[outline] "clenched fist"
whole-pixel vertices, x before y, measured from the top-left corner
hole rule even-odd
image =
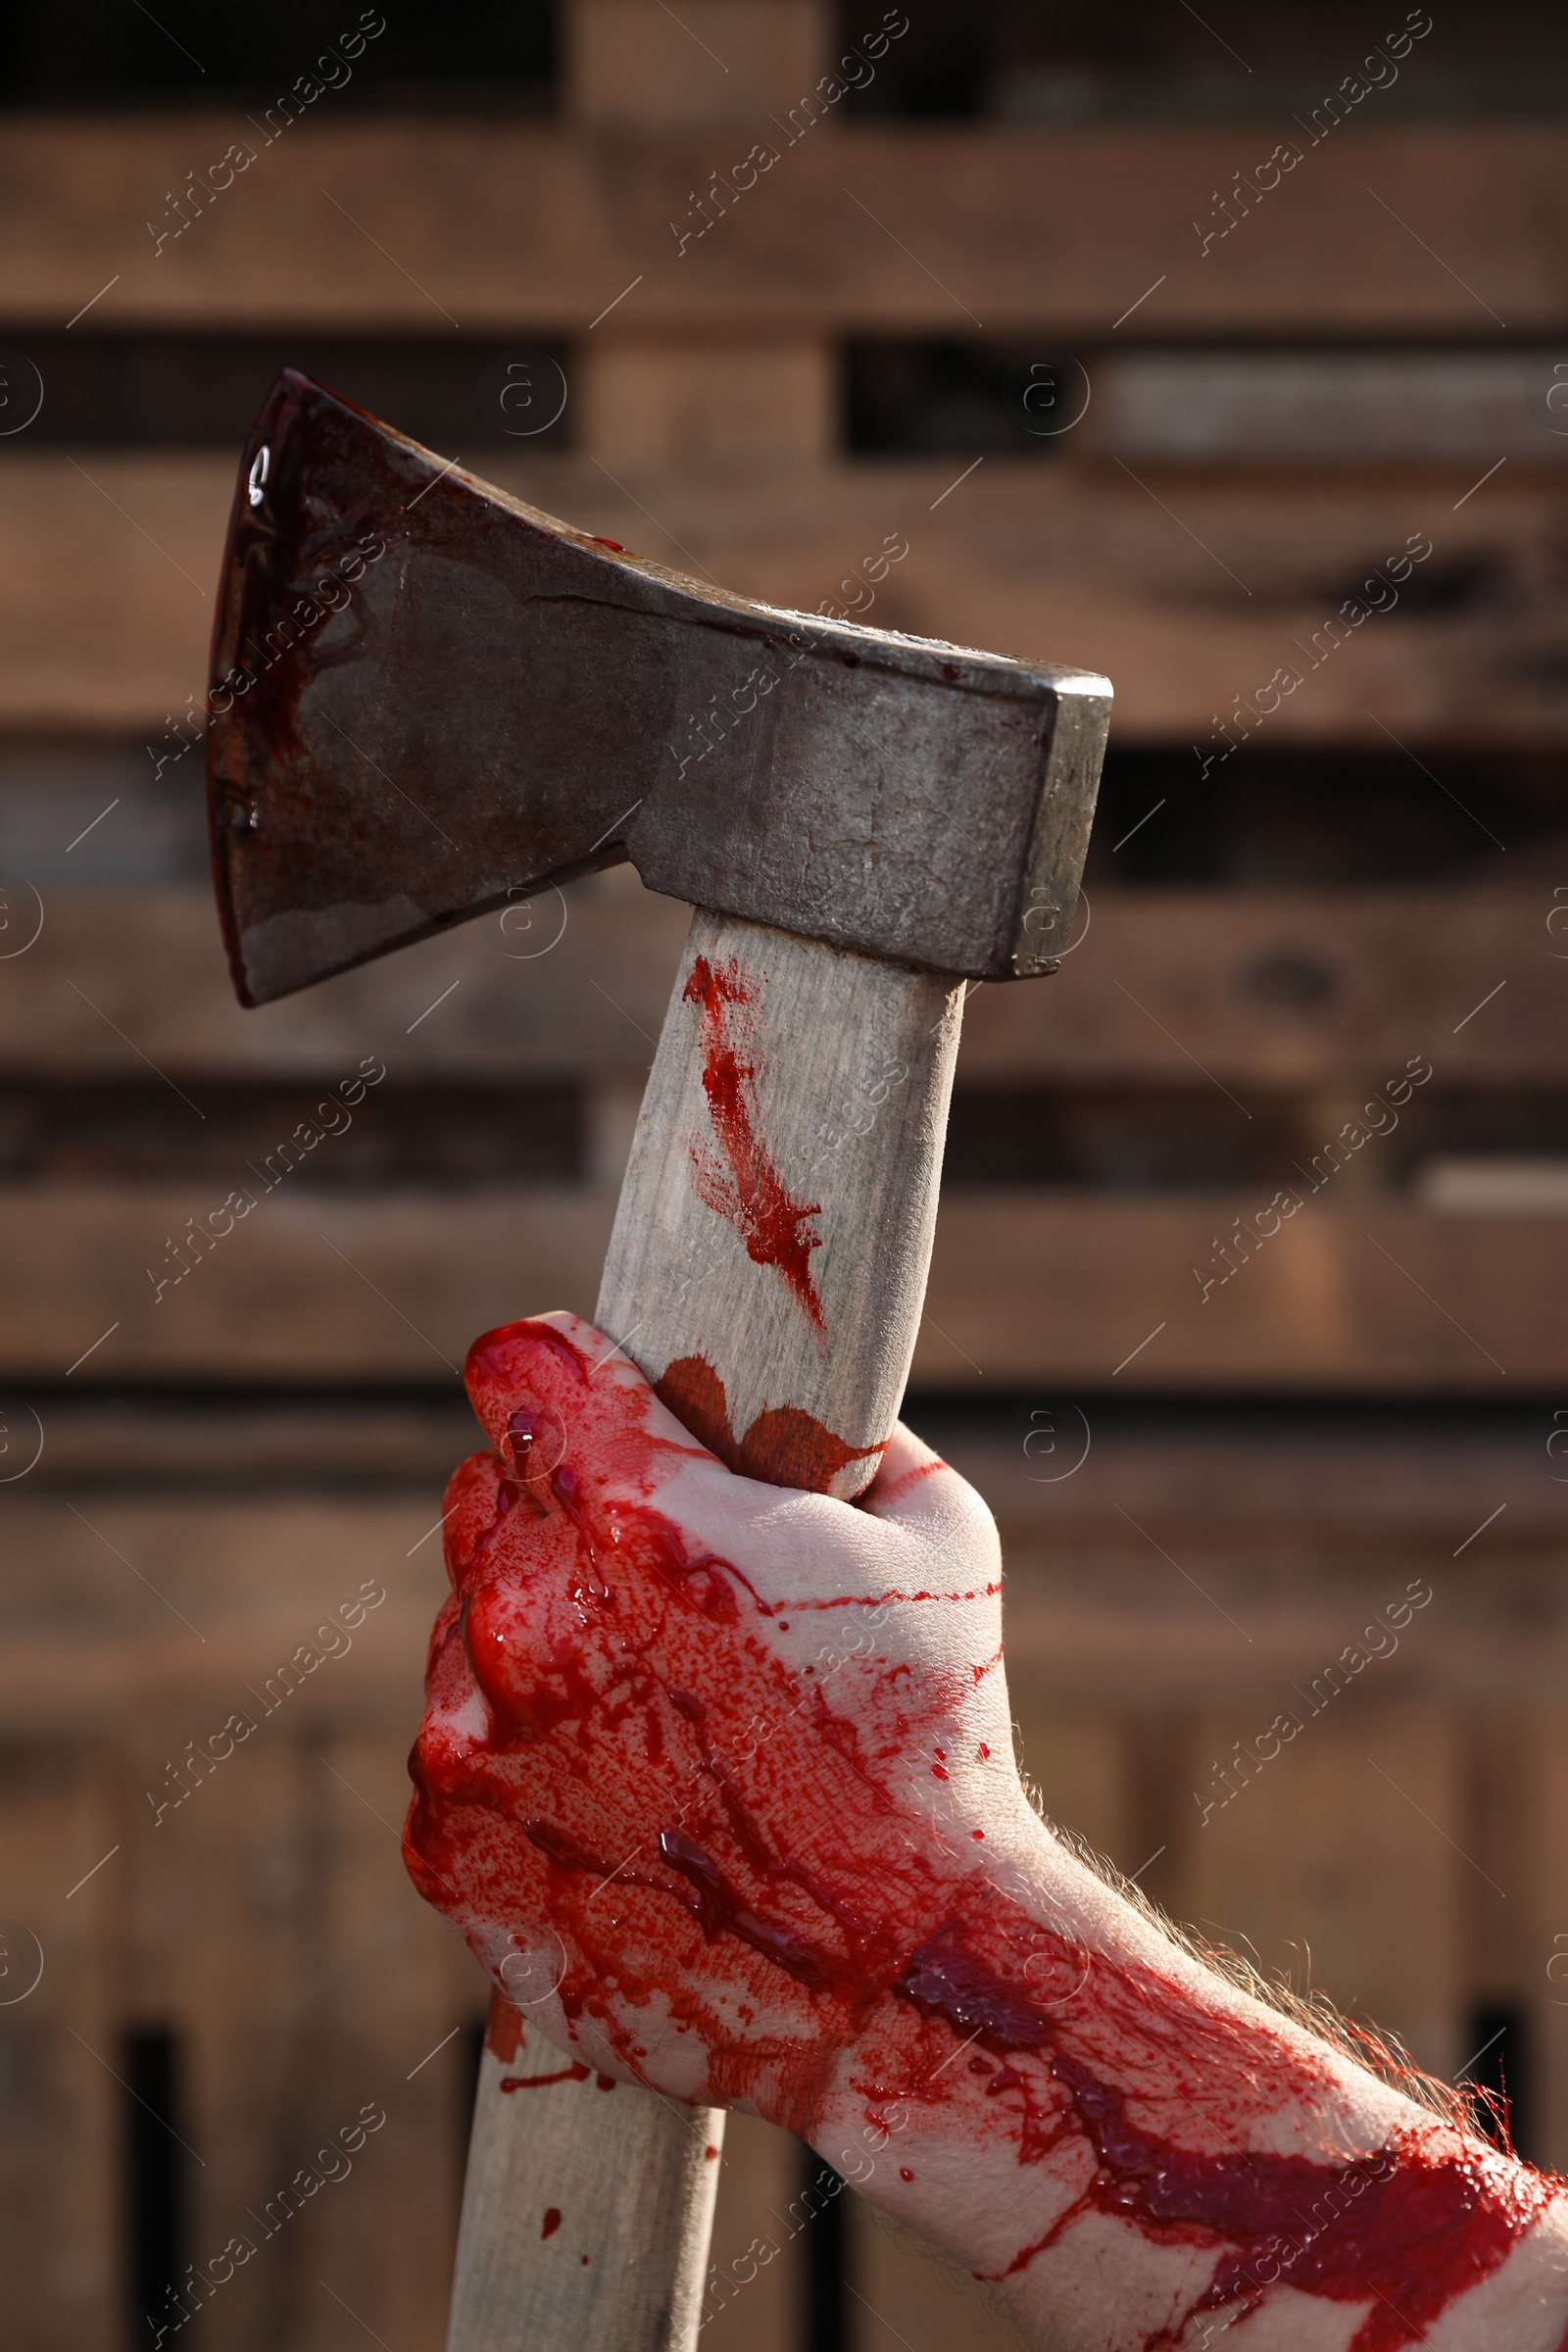
[[[1025,2318],[1066,2346],[1186,2352],[1229,2332],[1235,2345],[1393,2352],[1410,2343],[1559,2352],[1568,2316],[1568,2239],[1556,2187],[1469,2133],[1458,2109],[1417,2103],[1206,1968],[1064,1850],[1032,1811],[1014,1769],[1001,1641],[1001,1568],[995,1525],[976,1493],[903,1428],[858,1504],[763,1486],[731,1473],[687,1434],[621,1351],[576,1318],[560,1313],[488,1333],[469,1353],[468,1389],[494,1447],[463,1464],[447,1492],[446,1551],[453,1592],[435,1623],[406,1844],[414,1880],[563,2047],[600,2070],[684,2099],[747,2108],[799,2132],[889,2209],[1004,2292]]]

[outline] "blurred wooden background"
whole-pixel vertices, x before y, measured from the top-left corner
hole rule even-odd
[[[973,4],[843,14],[792,0],[568,0],[561,9],[394,14],[288,122],[276,103],[344,28],[301,8],[234,22],[103,4],[7,35],[0,214],[0,2070],[9,2340],[26,2352],[120,2352],[190,2324],[213,2352],[322,2352],[369,2333],[393,2352],[440,2343],[481,1984],[466,1952],[407,1888],[397,1847],[447,1471],[475,1439],[455,1370],[485,1324],[558,1302],[587,1309],[685,915],[612,873],[256,1014],[232,1004],[206,884],[196,727],[221,532],[248,416],[286,358],[550,512],[753,595],[1110,672],[1119,698],[1080,941],[1055,980],[969,1004],[932,1291],[907,1411],[991,1498],[1008,1543],[1008,1648],[1023,1756],[1047,1807],[1186,1920],[1403,2036],[1423,2065],[1505,2088],[1527,2152],[1568,2166],[1568,363],[1562,288],[1568,34],[1537,7],[1446,11],[1356,99],[1367,30],[1347,7],[1190,13]],[[831,2198],[808,2223],[800,2150],[744,2120],[729,2137],[706,2343],[757,2352],[916,2352],[1004,2340],[981,2297]],[[279,1179],[277,1148],[362,1063],[385,1068],[342,1132]],[[538,432],[512,434],[495,390],[509,361],[526,368]],[[214,1247],[188,1237],[273,1164],[258,1209]],[[877,65],[860,91],[802,103],[853,42]]]

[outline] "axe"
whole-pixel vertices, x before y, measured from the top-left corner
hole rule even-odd
[[[747,1476],[853,1498],[873,1477],[904,1389],[922,1308],[964,984],[1053,972],[1069,941],[1110,705],[1104,678],[772,608],[676,575],[489,487],[288,369],[272,387],[246,446],[227,542],[214,645],[208,772],[215,881],[235,988],[254,1006],[550,886],[628,858],[646,884],[697,908],[647,1086],[595,1315],[702,1443]],[[448,2352],[674,2352],[695,2342],[724,2118],[623,2083],[610,2097],[495,1995],[470,2145]],[[569,2207],[587,2262],[537,2218]],[[548,2075],[524,2099],[502,2085]]]

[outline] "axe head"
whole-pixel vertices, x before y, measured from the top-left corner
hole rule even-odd
[[[544,515],[430,454],[291,369],[272,386],[245,450],[225,554],[208,702],[208,781],[215,876],[236,991],[245,1004],[264,1003],[549,885],[629,858],[646,885],[683,900],[870,955],[979,981],[1051,971],[1069,940],[1110,706],[1105,679],[770,608],[691,580]]]

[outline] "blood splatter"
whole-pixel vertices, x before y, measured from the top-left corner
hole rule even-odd
[[[733,956],[716,965],[697,956],[682,1000],[698,1006],[704,1061],[702,1082],[718,1152],[694,1143],[689,1158],[699,1198],[734,1228],[754,1264],[775,1266],[818,1332],[825,1326],[811,1268],[810,1253],[821,1246],[821,1235],[807,1230],[808,1220],[820,1214],[820,1203],[806,1203],[791,1197],[758,1130],[755,1014],[759,986]]]
[[[672,1361],[656,1385],[661,1399],[710,1451],[742,1474],[763,1482],[820,1493],[834,1492],[843,1472],[854,1462],[874,1466],[886,1449],[886,1443],[856,1448],[804,1410],[794,1407],[767,1408],[753,1421],[742,1438],[737,1438],[732,1427],[724,1383],[704,1356],[694,1353]]]
[[[547,2239],[559,2230],[562,2220],[562,2214],[560,2208],[550,2207],[545,2211],[540,2234],[542,2239]]]
[[[1255,2312],[1277,2283],[1358,2314],[1348,2352],[1404,2352],[1457,2297],[1494,2273],[1560,2189],[1449,2121],[1416,2116],[1376,2151],[1339,2156],[1296,2147],[1290,2119],[1331,2105],[1335,2060],[1218,1989],[1207,1995],[1184,1969],[1091,1945],[1003,1894],[971,1846],[959,1855],[910,1795],[910,1759],[975,1736],[971,1670],[913,1673],[887,1632],[838,1665],[830,1686],[777,1654],[769,1619],[809,1602],[761,1600],[732,1563],[696,1547],[653,1498],[685,1448],[651,1432],[645,1390],[593,1372],[590,1355],[553,1327],[522,1323],[487,1336],[470,1357],[469,1394],[494,1445],[519,1408],[559,1414],[567,1459],[525,1508],[500,1452],[471,1456],[448,1486],[446,1550],[453,1591],[434,1631],[405,1849],[419,1890],[456,1920],[488,1966],[549,1927],[566,1956],[559,1998],[567,2029],[630,2079],[648,2080],[655,2040],[686,2095],[721,2106],[739,2101],[830,2149],[848,2098],[880,2127],[895,2101],[933,2142],[1010,2147],[1020,2172],[1018,2241],[993,2275],[1018,2278],[1087,2225],[1119,2224],[1149,2243],[1197,2257],[1184,2309],[1142,2337],[1142,2352],[1191,2352],[1194,2318]],[[588,2077],[582,2060],[517,2084]]]

